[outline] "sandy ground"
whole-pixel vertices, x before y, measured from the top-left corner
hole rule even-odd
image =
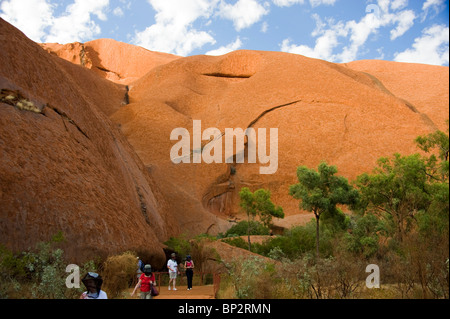
[[[198,286],[194,286],[191,290],[187,290],[187,286],[180,285],[182,286],[177,286],[177,291],[171,290],[169,291],[167,286],[161,286],[159,290],[161,294],[153,299],[215,299],[214,294],[214,286],[212,285]],[[133,297],[129,297],[128,299],[137,299],[141,298],[138,290]],[[130,293],[134,290],[133,289],[129,289]]]

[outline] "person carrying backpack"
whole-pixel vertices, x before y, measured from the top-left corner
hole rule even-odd
[[[144,271],[144,267],[145,265],[143,261],[138,257],[137,256],[138,261],[137,266],[137,272],[136,270],[137,275],[137,279],[138,281],[141,275]]]

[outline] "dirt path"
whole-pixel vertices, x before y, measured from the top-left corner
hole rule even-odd
[[[187,286],[178,286],[176,291],[171,290],[169,291],[167,286],[161,286],[160,291],[160,295],[154,298],[157,299],[214,299],[214,285],[206,285],[204,286],[194,286],[191,290],[187,290]],[[140,297],[139,291],[137,291],[134,297],[130,297],[130,299],[139,299]],[[130,293],[131,293],[133,289],[130,289]]]

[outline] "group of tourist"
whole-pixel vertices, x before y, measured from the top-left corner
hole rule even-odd
[[[133,297],[139,287],[140,289],[140,299],[151,299],[159,294],[156,288],[157,282],[151,266],[150,264],[143,264],[142,260],[138,257],[138,281],[131,295]],[[80,299],[108,299],[107,295],[101,288],[103,280],[99,274],[92,272],[88,272],[82,280],[83,283],[88,290],[81,295]],[[176,259],[176,254],[172,253],[170,258],[167,263],[167,267],[169,275],[169,281],[168,290],[177,290],[176,284],[177,275],[181,274],[178,268],[178,263]],[[184,267],[186,272],[187,282],[187,290],[191,290],[192,288],[194,263],[190,255],[187,255],[184,263]]]
[[[158,293],[155,288],[157,284],[156,281],[155,276],[152,272],[151,265],[147,264],[143,267],[143,271],[141,272],[142,261],[139,258],[138,265],[138,281],[131,295],[132,297],[138,288],[140,288],[141,295],[141,299],[152,299],[152,297],[158,295]],[[176,282],[177,276],[181,273],[178,269],[178,263],[176,259],[176,254],[172,253],[170,258],[167,263],[167,267],[169,275],[169,279],[168,290],[177,290],[176,286]],[[186,272],[187,282],[187,290],[191,290],[192,286],[194,263],[190,255],[188,255],[185,260],[184,267]]]

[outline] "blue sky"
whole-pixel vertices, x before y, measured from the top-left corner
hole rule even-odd
[[[65,0],[61,1],[47,0],[0,0],[0,16],[24,32],[29,38],[37,42],[56,42],[60,43],[85,42],[100,38],[111,38],[119,41],[141,46],[151,50],[186,56],[202,54],[217,55],[240,49],[279,51],[294,53],[339,63],[365,59],[380,59],[393,61],[422,63],[449,66],[449,0],[227,0]]]

